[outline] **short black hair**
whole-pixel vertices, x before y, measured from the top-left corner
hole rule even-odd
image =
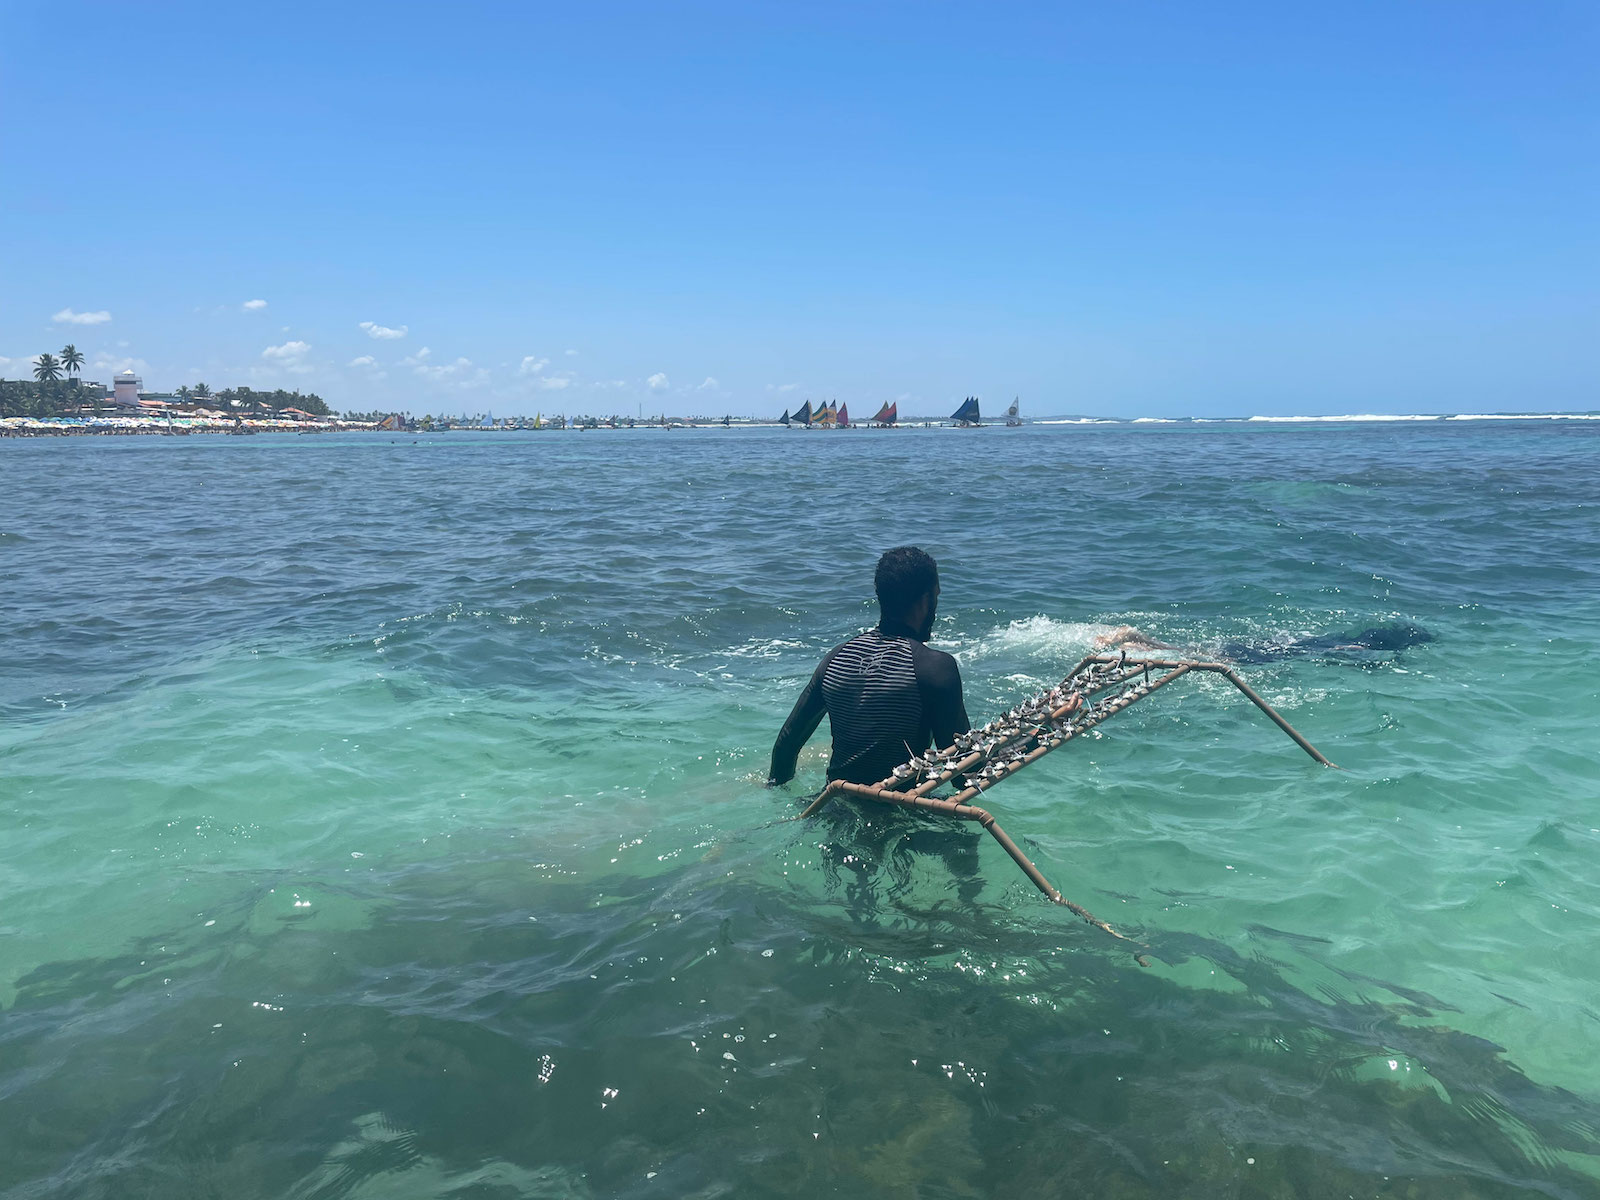
[[[881,609],[887,616],[902,616],[922,597],[938,589],[939,583],[937,564],[931,556],[916,546],[903,546],[888,550],[880,558],[875,570],[874,585]]]

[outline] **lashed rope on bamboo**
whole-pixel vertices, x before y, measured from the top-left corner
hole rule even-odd
[[[1062,896],[984,809],[971,805],[972,799],[1051,751],[1062,746],[1164,686],[1195,670],[1222,675],[1269,717],[1309,755],[1324,766],[1334,766],[1226,664],[1188,660],[1130,658],[1125,652],[1115,655],[1089,655],[1056,686],[1043,691],[980,728],[958,736],[951,746],[913,757],[876,785],[833,781],[801,814],[809,818],[837,795],[930,811],[980,823],[1047,897],[1113,937],[1129,941],[1108,924]],[[947,784],[961,788],[951,797],[934,797],[930,793]]]

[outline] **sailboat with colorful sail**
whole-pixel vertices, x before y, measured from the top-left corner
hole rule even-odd
[[[897,418],[897,402],[884,404],[872,419],[874,424],[880,426],[892,426],[896,424]]]
[[[1020,427],[1023,423],[1020,417],[1019,405],[1020,403],[1020,398],[1014,398],[1013,404],[1007,409],[1005,423],[1007,427]]]
[[[832,428],[836,427],[837,414],[836,409],[829,403],[825,402],[814,415],[814,422],[824,428]]]
[[[968,397],[949,419],[957,423],[958,427],[967,428],[980,426],[979,400],[975,397]]]
[[[837,428],[843,429],[850,427],[847,405],[840,405],[837,412]]]

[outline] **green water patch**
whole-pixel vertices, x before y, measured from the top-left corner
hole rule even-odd
[[[1164,969],[1145,971],[1074,923],[1042,928],[1014,909],[923,910],[920,896],[856,895],[844,912],[785,883],[753,884],[723,856],[678,867],[650,882],[622,876],[603,882],[613,903],[596,907],[590,889],[530,880],[513,908],[497,862],[398,869],[369,891],[373,920],[296,921],[274,891],[256,902],[221,959],[193,955],[153,973],[105,957],[57,963],[22,980],[8,1027],[27,1033],[6,1077],[18,1102],[0,1107],[9,1154],[3,1184],[135,1194],[176,1179],[228,1181],[238,1196],[409,1194],[427,1186],[569,1188],[569,1194],[813,1194],[820,1188],[902,1195],[981,1195],[1049,1186],[1119,1195],[1329,1194],[1332,1185],[1394,1195],[1516,1195],[1535,1178],[1554,1195],[1585,1195],[1596,1108],[1570,1093],[1532,1083],[1491,1044],[1450,1030],[1448,1017],[1411,1001],[1351,1000],[1298,989],[1269,961],[1193,936],[1154,939]],[[1196,962],[1227,972],[1232,990],[1192,985]]]

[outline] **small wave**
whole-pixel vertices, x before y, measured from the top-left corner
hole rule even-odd
[[[1126,423],[1115,419],[1079,417],[1081,418],[1054,418],[1031,420],[1029,424],[1042,425],[1113,425]]]
[[[775,659],[783,657],[786,653],[808,649],[808,643],[799,640],[778,638],[752,639],[739,646],[732,648],[727,653],[733,658],[752,658]]]
[[[1498,413],[1494,414],[1455,414],[1444,419],[1454,421],[1490,421],[1497,420],[1506,421],[1529,420],[1600,420],[1600,413]]]
[[[1346,414],[1336,415],[1251,416],[1246,420],[1253,423],[1316,423],[1437,421],[1445,418],[1438,414]]]

